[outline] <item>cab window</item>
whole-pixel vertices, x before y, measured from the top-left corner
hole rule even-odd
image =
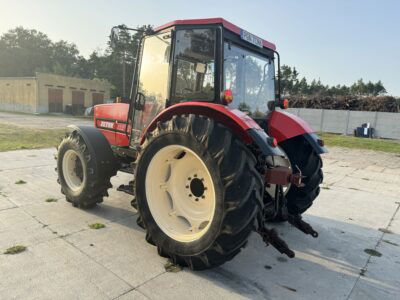
[[[214,88],[215,68],[215,39],[216,33],[215,29],[189,29],[185,30],[178,30],[176,33],[176,43],[174,59],[175,68],[174,72],[175,82],[172,94],[172,102],[197,101],[213,101],[215,96]]]

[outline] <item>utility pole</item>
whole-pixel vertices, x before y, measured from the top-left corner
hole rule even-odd
[[[126,53],[124,49],[123,53],[122,62],[122,96],[125,97],[126,97]]]

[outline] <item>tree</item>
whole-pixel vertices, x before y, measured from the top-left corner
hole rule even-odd
[[[52,54],[52,41],[44,34],[35,30],[29,30],[22,27],[17,27],[0,36],[0,76],[33,76],[36,70],[45,70],[52,71],[52,64],[51,60]]]
[[[377,83],[376,82],[373,90],[373,93],[375,96],[380,95],[386,94],[387,92],[380,79]]]
[[[307,81],[305,77],[303,77],[298,84],[298,85],[297,89],[299,94],[301,95],[305,95],[309,94],[309,86]]]
[[[284,65],[281,68],[281,90],[283,95],[290,95],[293,85],[292,74],[292,70],[290,66]]]
[[[132,83],[133,72],[136,61],[137,52],[142,33],[136,32],[132,33],[121,25],[118,43],[111,43],[110,36],[105,51],[95,51],[87,58],[81,56],[75,44],[63,40],[55,42],[51,41],[46,34],[32,29],[26,29],[22,27],[17,27],[8,31],[0,37],[0,76],[7,77],[13,77],[34,76],[37,71],[46,72],[69,76],[75,76],[92,79],[107,79],[113,86],[111,93],[112,97],[123,95],[123,85],[124,81],[127,96]],[[385,94],[386,90],[381,81],[364,83],[362,78],[350,86],[342,85],[333,86],[323,85],[321,81],[312,80],[310,84],[305,77],[299,78],[300,72],[294,67],[283,65],[281,69],[281,91],[283,95],[327,95],[332,96],[355,95],[372,95],[376,96]],[[249,61],[247,65],[247,84],[254,94],[259,90],[258,84],[261,72],[259,66]],[[136,28],[147,33],[152,30],[152,26],[146,25]],[[233,83],[233,77],[229,82]]]
[[[304,76],[300,81],[299,78],[299,73],[296,68],[285,65],[281,66],[281,89],[282,95],[287,96],[293,95],[312,96],[316,95],[321,96],[327,95],[332,97],[339,96],[353,95],[362,96],[376,96],[385,94],[386,90],[381,81],[374,83],[370,81],[368,83],[364,83],[363,79],[360,79],[350,86],[342,85],[331,86],[325,85],[319,80],[312,80],[310,84],[309,84]]]

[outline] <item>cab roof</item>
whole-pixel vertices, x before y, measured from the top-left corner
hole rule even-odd
[[[201,25],[216,24],[220,24],[225,28],[230,31],[236,34],[241,35],[242,31],[244,31],[243,29],[233,24],[222,18],[209,18],[205,19],[194,19],[180,20],[176,20],[155,28],[154,30],[155,32],[160,31],[167,28],[178,25]],[[263,39],[261,39],[262,41],[263,46],[272,50],[276,50],[276,48],[275,44]]]

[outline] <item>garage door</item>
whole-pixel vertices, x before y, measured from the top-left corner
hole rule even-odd
[[[72,113],[77,115],[79,114],[83,114],[84,110],[84,92],[80,91],[72,91]]]
[[[49,108],[49,112],[63,112],[63,91],[60,89],[50,89],[49,87],[48,94]]]
[[[100,93],[93,93],[92,95],[93,107],[94,105],[103,104],[104,102],[104,94]]]

